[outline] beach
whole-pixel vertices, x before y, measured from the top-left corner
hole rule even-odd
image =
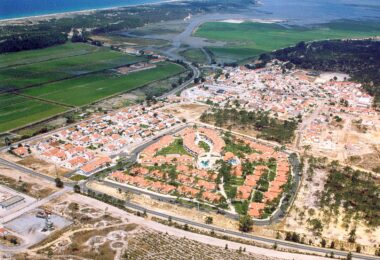
[[[173,2],[177,2],[181,0],[155,0],[157,1],[152,0],[151,2],[139,3],[120,6],[107,7],[101,8],[95,8],[82,10],[72,11],[66,11],[54,13],[42,14],[10,18],[0,18],[1,25],[5,25],[17,23],[22,23],[25,21],[30,21],[34,22],[39,21],[53,19],[53,18],[58,19],[65,17],[71,17],[77,15],[88,15],[97,11],[112,10],[119,10],[124,8],[140,6],[151,5],[157,5],[165,3]]]

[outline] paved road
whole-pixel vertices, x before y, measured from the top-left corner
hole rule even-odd
[[[185,63],[189,66],[193,73],[193,77],[178,87],[168,92],[167,92],[158,98],[165,98],[169,96],[170,95],[176,94],[178,91],[182,91],[184,89],[194,82],[194,79],[199,77],[200,76],[200,72],[198,68],[192,65],[191,63],[187,62]]]
[[[211,231],[212,230],[225,234],[247,239],[250,239],[259,242],[272,243],[272,244],[276,243],[281,246],[284,246],[295,249],[304,250],[317,253],[330,253],[332,250],[336,256],[341,256],[345,257],[347,254],[347,252],[316,247],[279,240],[269,238],[261,237],[239,232],[231,230],[224,229],[210,225],[188,220],[187,219],[169,215],[161,212],[152,210],[139,205],[134,204],[126,201],[125,206],[140,211],[145,211],[149,214],[166,219],[170,217],[174,221],[194,226],[195,227],[206,229]],[[0,163],[13,168],[32,175],[44,178],[49,181],[54,182],[54,178],[38,173],[34,171],[18,165],[7,161],[3,159],[0,159]],[[379,257],[365,255],[359,254],[353,254],[356,259],[371,260],[376,260],[380,259]],[[66,184],[67,188],[59,192],[64,193],[71,188],[72,184]],[[54,198],[54,197],[59,195],[59,193],[54,193],[50,199]],[[82,190],[87,191],[83,183],[81,184]],[[40,200],[38,205],[41,204],[42,205],[44,201]]]
[[[288,248],[301,250],[308,251],[312,253],[316,253],[329,254],[333,251],[335,256],[346,257],[348,252],[324,248],[317,247],[280,240],[258,236],[253,235],[232,230],[225,229],[218,227],[202,223],[200,223],[183,218],[171,215],[157,211],[149,209],[144,207],[130,202],[126,202],[125,206],[132,209],[159,217],[164,219],[168,219],[170,217],[173,221],[189,225],[206,230],[213,231],[245,239],[254,240],[252,241],[267,243],[272,244],[276,243],[280,246],[288,247]],[[353,253],[353,257],[356,259],[371,260],[379,260],[380,258],[375,256],[366,255]],[[91,190],[98,194],[102,194],[101,192]]]
[[[3,224],[13,220],[14,219],[24,214],[25,213],[44,205],[55,198],[59,197],[61,195],[70,190],[68,187],[66,187],[54,193],[53,193],[46,197],[40,200],[38,200],[19,210],[13,213],[3,217],[1,220],[1,224]]]

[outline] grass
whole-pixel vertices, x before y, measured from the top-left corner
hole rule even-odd
[[[79,181],[87,179],[88,178],[82,175],[72,175],[74,176],[70,177],[70,180],[77,181]]]
[[[263,53],[290,46],[302,41],[309,41],[327,39],[360,38],[380,35],[380,25],[372,22],[358,21],[341,20],[325,24],[321,24],[313,27],[301,27],[297,26],[289,27],[285,27],[279,24],[272,24],[249,22],[245,22],[240,24],[236,24],[219,22],[208,22],[200,26],[195,35],[199,37],[203,37],[208,39],[227,42],[227,45],[222,47],[209,47],[210,51],[217,57],[223,59],[231,59],[238,60],[258,55]]]
[[[27,64],[39,62],[66,57],[81,55],[93,52],[99,49],[94,46],[86,44],[78,43],[75,44],[71,43],[67,43],[67,44],[55,46],[53,47],[35,50],[26,51],[10,53],[0,54],[0,68],[4,68],[6,67]]]
[[[29,86],[65,79],[84,74],[113,68],[115,67],[133,63],[144,60],[144,58],[129,55],[103,48],[100,48],[95,51],[81,55],[71,56],[31,63],[24,65],[13,66],[0,69],[0,89],[21,89]]]
[[[187,49],[189,50],[182,51],[180,54],[188,60],[188,61],[202,64],[207,63],[207,58],[201,49]]]
[[[78,43],[70,43],[38,50],[25,51],[0,55],[0,90],[11,89],[27,96],[18,96],[14,92],[0,94],[0,133],[21,127],[40,120],[45,119],[68,110],[66,106],[83,106],[113,95],[138,88],[153,82],[162,80],[185,71],[184,67],[173,63],[165,62],[157,64],[156,68],[138,72],[128,75],[120,75],[111,70],[113,68],[146,60],[145,58],[125,54],[102,47],[101,48],[86,44]]]
[[[192,156],[184,149],[183,145],[183,141],[180,137],[173,142],[173,143],[166,147],[160,150],[156,153],[156,156],[164,156],[170,154],[174,154],[187,155]]]
[[[198,146],[203,149],[206,151],[204,152],[208,152],[210,151],[210,147],[207,143],[203,141],[199,141]]]
[[[136,72],[132,74],[120,76],[110,72],[87,75],[80,77],[58,82],[51,83],[40,87],[26,89],[22,93],[32,96],[50,100],[71,105],[80,106],[91,103],[100,99],[122,92],[128,91],[142,86],[154,81],[159,80],[175,75],[184,71],[184,68],[176,64],[164,62],[166,63],[161,63],[155,68],[147,70]]]
[[[18,127],[26,125],[44,118],[50,117],[54,115],[62,112],[67,111],[68,108],[52,104],[30,99],[15,95],[8,94],[0,95],[0,132],[4,132]]]

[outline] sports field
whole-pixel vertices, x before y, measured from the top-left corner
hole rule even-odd
[[[46,118],[65,111],[69,108],[49,103],[42,102],[37,100],[25,98],[20,96],[8,94],[2,94],[0,97],[0,132],[2,132],[37,121]]]
[[[259,23],[253,22],[234,23],[218,22],[208,22],[200,26],[194,35],[212,40],[223,41],[227,43],[224,47],[211,47],[209,48],[218,59],[235,60],[239,60],[254,56],[281,48],[291,46],[301,41],[309,41],[327,39],[360,38],[380,35],[380,24],[371,22],[342,20],[325,24],[316,25],[313,27],[285,26],[278,24]]]
[[[171,63],[166,62],[158,64],[156,68],[151,69],[138,72],[134,72],[126,75],[118,75],[114,73],[103,73],[93,74],[49,84],[36,88],[25,89],[22,93],[25,94],[70,105],[81,106],[95,101],[105,97],[113,95],[117,93],[134,89],[142,86],[154,81],[163,79],[180,73],[184,71],[184,67]]]
[[[49,59],[51,51],[47,48],[48,55],[40,54],[45,57],[45,61],[37,61],[24,65],[20,65],[4,67],[0,70],[0,89],[20,89],[38,84],[46,83],[62,79],[70,78],[79,75],[113,68],[119,66],[138,62],[145,59],[138,57],[129,55],[103,48],[96,48],[89,52],[83,54]],[[84,51],[88,50],[86,45]],[[16,53],[15,55],[20,55],[20,53]]]

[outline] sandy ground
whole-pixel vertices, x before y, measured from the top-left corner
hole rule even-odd
[[[285,221],[283,228],[287,231],[295,231],[300,234],[304,235],[307,242],[310,238],[316,245],[320,243],[321,239],[318,239],[309,228],[307,223],[307,219],[317,218],[323,220],[323,230],[322,235],[327,241],[328,246],[334,240],[337,249],[343,246],[348,250],[355,251],[355,246],[347,243],[348,235],[354,224],[353,222],[348,227],[344,227],[343,212],[337,220],[324,220],[324,214],[318,209],[316,192],[322,192],[328,174],[323,170],[317,169],[314,174],[312,180],[308,180],[305,175],[301,187],[293,207]],[[356,227],[357,243],[365,246],[362,251],[373,255],[375,251],[375,246],[378,246],[380,235],[380,227],[371,230],[362,223],[355,223]]]
[[[337,78],[337,81],[342,81],[350,78],[348,74],[335,72],[324,72],[320,74],[319,77],[316,78],[315,82],[318,83],[324,83],[329,81],[335,77]]]
[[[177,117],[181,119],[185,119],[190,122],[196,121],[202,114],[205,111],[209,108],[207,105],[198,104],[190,103],[177,103],[179,104],[174,104],[170,106],[165,107],[165,109],[163,109],[163,112],[170,113]]]
[[[364,170],[373,171],[375,168],[380,166],[380,121],[377,115],[362,115],[359,119],[356,115],[352,115],[341,113],[336,113],[332,116],[338,116],[343,119],[343,123],[337,123],[330,117],[330,123],[324,123],[322,132],[318,135],[321,140],[332,140],[327,146],[323,141],[310,143],[311,147],[311,151],[314,155],[323,157],[326,156],[333,160],[339,160],[347,164],[358,167]],[[358,119],[362,120],[362,123],[357,123]]]
[[[67,172],[68,174],[69,170],[65,168],[56,166],[53,164],[37,158],[33,156],[33,155],[22,158],[20,158],[11,154],[7,152],[0,153],[0,157],[12,162],[17,163],[21,165],[41,173],[46,174],[50,176],[56,177],[57,175],[61,177],[63,177]]]
[[[59,200],[54,202],[54,204],[67,203],[65,204],[74,202],[79,204],[80,209],[84,204],[86,208],[91,207],[95,208],[95,211],[102,212],[106,212],[114,218],[123,220],[123,223],[134,223],[142,226],[145,228],[161,232],[165,232],[169,235],[179,238],[186,238],[206,244],[224,248],[227,243],[229,249],[237,250],[241,247],[245,247],[248,252],[258,255],[265,255],[273,258],[290,259],[324,259],[321,257],[304,255],[300,255],[292,253],[276,251],[275,250],[241,244],[198,234],[189,232],[165,225],[143,218],[132,215],[120,209],[91,198],[77,194],[72,193],[70,194],[66,194],[60,197]],[[65,238],[65,235],[61,235],[60,238]]]

